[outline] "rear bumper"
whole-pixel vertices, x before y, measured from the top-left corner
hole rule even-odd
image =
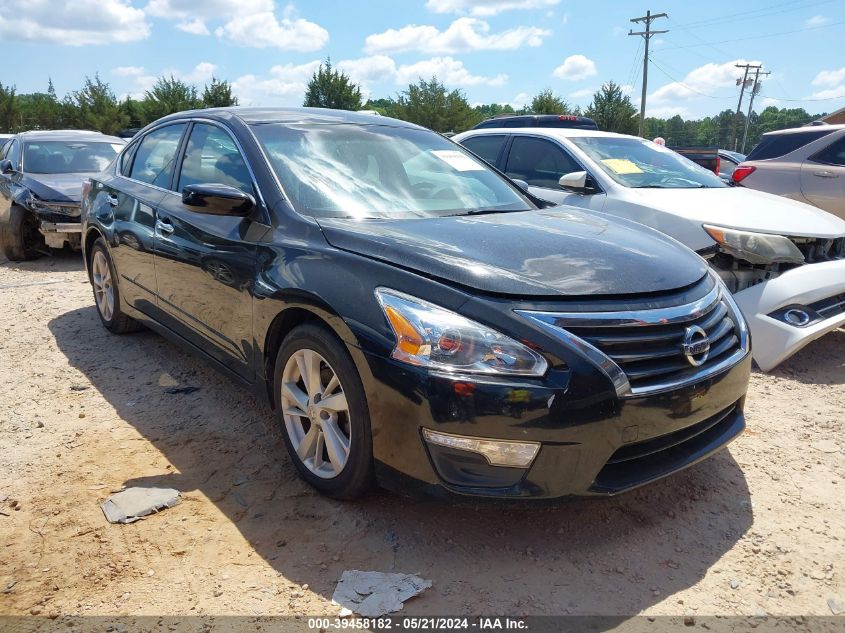
[[[845,260],[805,265],[791,270],[774,279],[756,285],[735,294],[734,298],[747,320],[752,336],[752,351],[754,359],[763,371],[769,371],[811,342],[831,331],[845,325],[845,305],[841,305],[841,310],[836,308],[838,296],[845,294]],[[792,324],[780,317],[779,311],[793,307],[805,311],[815,317],[804,326]]]
[[[624,492],[677,472],[712,455],[740,435],[745,426],[743,407],[750,371],[750,354],[728,370],[692,385],[656,395],[621,399],[610,389],[582,398],[575,395],[570,372],[552,370],[544,379],[513,381],[435,375],[370,354],[365,354],[373,376],[380,385],[367,382],[378,480],[384,487],[442,497],[462,497],[504,499],[557,499],[567,497],[605,497]],[[468,437],[540,443],[540,449],[528,468],[493,466],[480,454],[434,445],[423,438],[422,428]]]

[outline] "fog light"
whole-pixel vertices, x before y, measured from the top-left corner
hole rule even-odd
[[[802,327],[808,324],[812,318],[806,311],[799,309],[790,309],[784,313],[783,317],[786,322],[797,327]]]
[[[497,440],[463,436],[438,432],[427,429],[423,429],[424,438],[431,443],[446,447],[473,452],[483,455],[490,465],[523,468],[528,468],[531,464],[539,451],[540,443],[536,442],[520,442],[508,440]]]

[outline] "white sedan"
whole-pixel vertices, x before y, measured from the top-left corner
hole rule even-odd
[[[845,221],[812,206],[762,192],[728,186],[715,175],[670,150],[637,137],[586,130],[560,129],[474,129],[453,138],[512,178],[526,182],[530,193],[539,198],[631,219],[668,234],[699,253],[720,274],[746,316],[752,333],[754,359],[763,371],[770,370],[810,342],[845,324]]]

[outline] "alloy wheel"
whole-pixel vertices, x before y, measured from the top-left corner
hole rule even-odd
[[[94,254],[92,265],[92,279],[97,306],[100,313],[105,321],[110,321],[114,314],[114,293],[113,282],[108,262],[105,255],[101,250],[97,250]]]
[[[321,478],[330,479],[339,475],[348,461],[351,443],[351,427],[347,399],[337,374],[325,358],[314,350],[300,349],[293,353],[285,364],[281,382],[281,402],[283,418],[288,436],[296,454],[309,471]]]

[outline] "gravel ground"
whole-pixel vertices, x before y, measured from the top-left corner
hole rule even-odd
[[[330,597],[344,569],[413,572],[433,581],[433,588],[406,604],[403,614],[424,614],[787,615],[827,615],[845,603],[845,435],[845,330],[814,343],[771,374],[753,373],[747,406],[748,430],[727,451],[678,475],[616,499],[527,508],[455,507],[376,492],[360,503],[340,503],[320,497],[299,481],[281,445],[268,432],[269,408],[194,358],[149,331],[117,338],[101,328],[78,256],[67,254],[23,264],[0,263],[0,519],[0,614],[171,614],[337,614]],[[113,490],[132,485],[168,486],[184,492],[182,504],[133,525],[109,525],[98,506]],[[192,393],[168,394],[173,386],[199,388]]]

